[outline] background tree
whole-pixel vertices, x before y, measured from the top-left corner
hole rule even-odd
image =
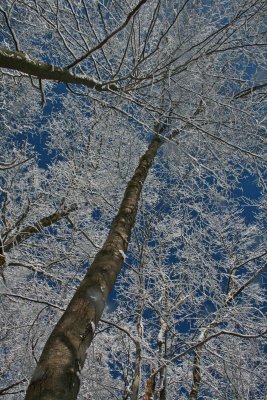
[[[266,213],[265,187],[266,159],[264,105],[266,86],[264,79],[265,46],[264,25],[265,1],[213,2],[211,6],[202,1],[167,2],[144,1],[122,4],[114,2],[18,1],[3,1],[0,11],[2,25],[0,59],[2,69],[1,114],[2,131],[1,186],[1,247],[3,343],[3,377],[0,394],[20,399],[47,337],[81,281],[87,267],[103,244],[126,187],[148,145],[158,134],[159,153],[142,189],[142,198],[124,270],[107,311],[96,335],[85,369],[84,385],[80,393],[80,398],[140,398],[152,395],[156,398],[195,398],[203,396],[214,398],[263,398],[266,388],[258,378],[265,368],[262,337],[264,333],[262,281],[266,261]],[[74,370],[80,374],[79,365],[73,365]]]

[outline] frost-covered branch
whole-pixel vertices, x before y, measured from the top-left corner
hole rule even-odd
[[[59,309],[59,310],[63,311],[66,309],[62,307],[47,301],[36,298],[36,299],[25,296],[20,295],[11,293],[0,293],[1,296],[5,296],[13,298],[17,298],[22,300],[25,301],[32,302],[40,304],[44,304],[53,308]]]
[[[257,277],[261,275],[264,270],[266,269],[267,265],[267,264],[265,264],[257,271],[256,271],[254,275],[240,286],[237,290],[232,293],[230,292],[227,299],[225,303],[225,305],[227,305],[233,301],[239,294],[243,292],[243,290],[251,284]]]
[[[234,95],[234,99],[237,99],[242,98],[255,92],[266,87],[267,87],[267,83],[261,83],[263,84],[256,85],[249,88],[245,89],[240,92],[239,92]],[[266,94],[267,96],[267,93]]]
[[[109,84],[109,82],[102,82],[98,81],[92,77],[83,76],[72,74],[68,69],[55,66],[48,64],[35,60],[29,58],[25,53],[16,51],[12,51],[6,48],[0,47],[0,68],[14,69],[14,70],[22,72],[28,75],[32,75],[37,77],[40,79],[50,80],[54,81],[61,82],[68,84],[74,84],[83,85],[91,89],[98,91],[106,91],[110,90],[117,91],[118,87],[114,84]]]
[[[8,162],[0,162],[0,170],[8,170],[14,168],[23,164],[36,157],[34,156],[33,156],[21,161],[16,161],[16,158],[14,161]]]
[[[101,322],[105,323],[105,324],[113,326],[124,333],[136,344],[139,342],[138,339],[133,336],[129,331],[129,330],[122,326],[118,324],[113,321],[104,319],[105,318],[101,318],[100,321]]]
[[[95,46],[82,56],[77,59],[65,68],[69,69],[74,67],[87,58],[93,53],[97,50],[101,48],[114,36],[126,27],[135,14],[138,12],[142,5],[146,3],[148,1],[146,0],[141,0],[127,16],[125,20],[121,26],[120,26],[108,35],[106,36],[104,40],[103,40]]]
[[[58,222],[69,215],[73,211],[77,210],[78,206],[74,205],[69,208],[65,210],[56,212],[46,217],[41,218],[38,222],[32,225],[27,226],[6,241],[3,245],[4,252],[8,252],[13,247],[28,239],[35,234],[40,232],[44,229]]]
[[[228,335],[238,337],[244,339],[251,340],[249,339],[254,339],[265,336],[267,332],[267,330],[264,331],[258,334],[251,335],[238,333],[239,332],[234,332],[225,330],[221,330],[220,332],[212,334],[206,338],[190,347],[181,353],[177,355],[170,360],[170,362],[174,362],[183,357],[190,352],[195,349],[199,346],[201,346],[213,339],[222,335]]]
[[[26,382],[28,380],[25,378],[23,379],[22,379],[14,383],[9,385],[4,388],[0,388],[0,396],[8,395],[13,393],[9,393],[7,392],[11,389],[12,389],[17,386],[21,384]],[[13,394],[22,392],[22,390],[18,392],[16,392],[14,393]]]

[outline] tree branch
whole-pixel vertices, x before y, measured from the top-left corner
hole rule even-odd
[[[65,308],[61,307],[57,305],[44,300],[42,300],[31,298],[25,296],[9,293],[0,293],[1,296],[13,297],[16,298],[26,301],[42,304],[44,304],[53,308],[60,309],[58,310],[65,311]]]
[[[51,80],[71,84],[80,84],[95,90],[98,91],[107,91],[111,89],[116,92],[118,89],[117,85],[113,84],[109,84],[109,82],[100,82],[91,77],[80,75],[76,75],[69,72],[67,68],[62,68],[49,64],[43,63],[37,60],[33,60],[28,57],[25,53],[16,51],[12,51],[6,48],[0,47],[0,67],[3,68],[13,69],[27,74],[35,76],[41,79]]]
[[[27,379],[25,378],[8,386],[4,388],[1,388],[0,391],[0,396],[3,395],[7,395],[11,393],[4,393],[6,392],[10,389],[11,389],[16,386],[27,381]]]
[[[5,243],[3,245],[4,252],[8,252],[14,245],[18,245],[19,244],[30,237],[36,233],[40,233],[44,228],[48,227],[64,218],[64,217],[68,216],[70,212],[77,210],[77,205],[73,205],[68,209],[60,212],[56,212],[48,216],[41,219],[36,223],[32,225],[26,227],[16,234]]]
[[[23,164],[36,157],[34,156],[32,156],[24,160],[20,161],[16,163],[16,159],[13,161],[7,163],[3,162],[0,162],[0,170],[8,170],[14,168]]]
[[[227,305],[235,299],[247,286],[251,283],[266,269],[267,265],[266,263],[262,268],[261,268],[249,279],[242,285],[240,287],[238,290],[231,294],[231,292],[228,298],[225,303],[225,305]]]
[[[105,37],[105,39],[82,56],[74,61],[74,62],[70,64],[65,68],[69,69],[75,66],[88,57],[94,52],[99,49],[103,47],[112,37],[125,28],[131,19],[138,11],[141,7],[141,6],[147,2],[147,0],[141,0],[137,5],[128,15],[123,24],[112,32],[112,33]]]
[[[220,332],[213,334],[209,336],[203,340],[188,348],[188,349],[176,356],[171,359],[170,362],[172,362],[176,361],[199,346],[203,345],[212,339],[222,335],[229,335],[237,337],[244,339],[253,339],[261,337],[267,334],[267,330],[255,335],[247,335],[235,332],[228,331],[224,330],[220,331]]]
[[[115,327],[123,332],[136,344],[138,344],[139,343],[137,339],[135,338],[134,337],[128,330],[124,328],[112,321],[109,321],[105,319],[101,318],[100,321],[101,322],[105,323],[109,325],[111,325]]]
[[[244,90],[240,92],[235,94],[233,98],[236,99],[241,98],[253,93],[254,92],[265,87],[267,87],[267,82],[262,84],[253,86],[249,88],[245,89]]]

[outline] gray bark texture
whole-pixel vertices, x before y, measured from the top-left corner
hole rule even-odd
[[[194,357],[193,374],[193,380],[189,397],[189,400],[197,400],[200,386],[201,378],[201,371],[200,367],[201,359],[201,352],[202,348],[200,345],[200,347],[196,349]]]
[[[93,77],[81,76],[70,73],[67,68],[62,68],[58,67],[35,60],[28,58],[26,54],[22,52],[14,51],[4,48],[0,47],[0,68],[14,69],[14,70],[22,72],[29,75],[35,76],[41,79],[52,80],[69,84],[81,84],[98,91],[105,91],[110,89],[114,91],[118,91],[118,87],[114,84],[103,83],[96,81]]]
[[[145,153],[141,158],[133,176],[126,187],[125,193],[118,212],[113,222],[107,238],[101,250],[96,254],[95,258],[67,308],[51,334],[45,346],[30,383],[24,400],[75,400],[78,394],[80,385],[79,373],[83,366],[86,356],[86,351],[93,339],[96,327],[102,314],[108,296],[114,285],[123,263],[123,253],[126,253],[132,229],[135,223],[139,200],[142,188],[150,168],[159,148],[163,142],[159,137],[155,136]]]

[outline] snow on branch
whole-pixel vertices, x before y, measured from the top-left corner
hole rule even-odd
[[[17,51],[12,51],[6,48],[0,47],[0,67],[3,68],[13,69],[24,73],[38,77],[40,79],[52,80],[65,83],[72,84],[80,84],[88,87],[97,91],[108,91],[110,90],[117,91],[118,89],[117,85],[113,84],[109,84],[109,82],[102,82],[98,81],[92,77],[89,77],[85,75],[79,75],[70,73],[67,69],[40,62],[41,61],[30,59],[25,53]]]

